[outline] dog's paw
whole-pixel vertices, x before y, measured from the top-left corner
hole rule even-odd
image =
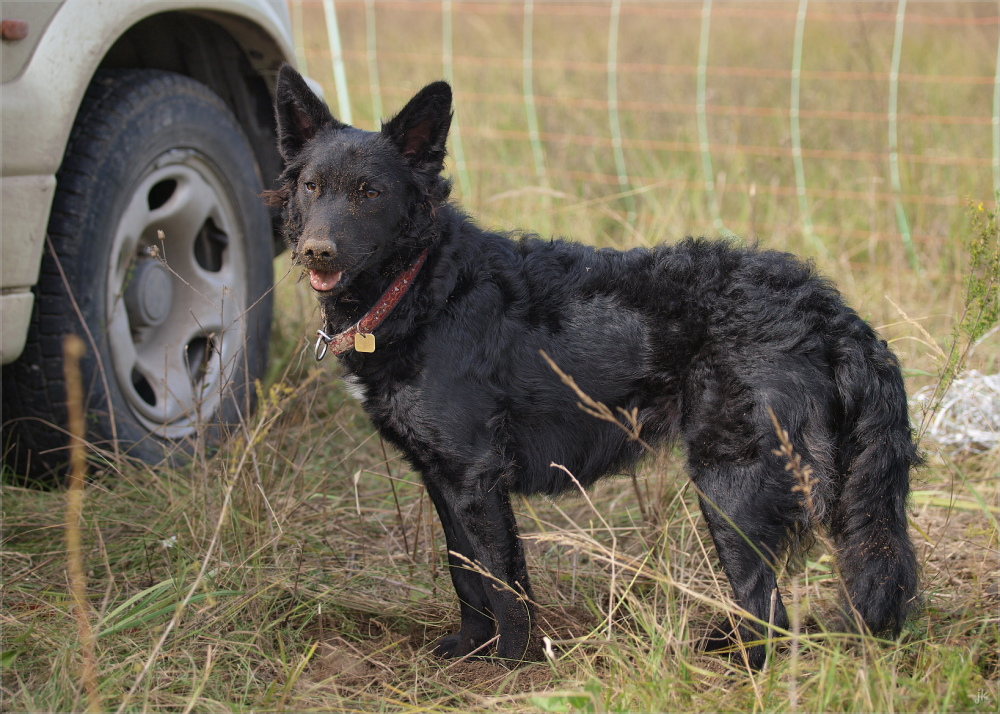
[[[460,637],[458,632],[454,634],[445,636],[440,638],[433,643],[430,648],[434,655],[447,659],[463,656],[460,652]]]
[[[766,654],[765,647],[761,645],[756,645],[744,648],[742,643],[751,641],[749,633],[737,633],[731,630],[715,627],[700,641],[700,648],[703,652],[717,654],[729,658],[731,662],[748,665],[753,670],[758,670],[763,667]]]
[[[504,641],[502,637],[497,647],[497,659],[502,660],[507,666],[514,667],[523,664],[544,661],[545,657],[541,637],[533,636],[526,643],[523,638],[518,638],[512,641]]]
[[[715,626],[699,641],[699,649],[704,652],[709,653],[713,653],[722,651],[721,654],[729,654],[733,651],[739,648],[739,642],[734,632]]]
[[[442,637],[435,641],[431,646],[431,651],[437,656],[447,659],[458,658],[468,656],[472,653],[472,658],[481,658],[490,655],[492,647],[481,647],[482,642],[477,642],[475,638],[464,636],[460,631],[453,634]]]

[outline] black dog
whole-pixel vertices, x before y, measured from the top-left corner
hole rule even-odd
[[[641,456],[642,448],[624,429],[580,411],[576,397],[539,354],[542,350],[594,400],[636,414],[645,443],[679,439],[721,562],[739,603],[749,613],[739,634],[742,641],[760,640],[771,615],[777,563],[792,541],[818,519],[835,541],[849,627],[898,633],[916,592],[917,569],[905,513],[910,467],[916,463],[901,372],[895,356],[827,281],[790,255],[704,240],[625,252],[484,231],[448,200],[450,185],[441,175],[451,114],[451,87],[440,81],[423,88],[380,132],[368,132],[339,123],[294,70],[285,66],[278,75],[277,108],[280,150],[288,164],[271,201],[283,205],[286,236],[320,300],[326,333],[347,332],[329,339],[373,423],[421,474],[445,529],[452,578],[461,606],[461,628],[433,645],[445,657],[486,654],[496,634],[495,655],[512,660],[537,658],[529,580],[509,495],[560,492],[574,487],[560,463],[585,487],[607,473],[621,472]],[[769,409],[775,414],[815,477],[810,510],[781,456]],[[774,602],[773,624],[787,629],[787,613],[779,598]],[[762,665],[765,647],[758,644],[746,650],[752,667]]]

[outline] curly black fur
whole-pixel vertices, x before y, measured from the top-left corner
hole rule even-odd
[[[573,487],[561,464],[583,485],[630,467],[643,450],[623,429],[587,415],[539,354],[543,350],[590,396],[614,409],[636,410],[646,443],[681,442],[719,557],[739,604],[759,621],[768,621],[777,564],[795,534],[820,520],[836,544],[849,618],[871,632],[898,632],[916,593],[917,569],[904,515],[911,467],[917,463],[897,358],[829,283],[791,255],[702,239],[624,252],[529,236],[517,238],[483,230],[448,200],[449,183],[440,175],[451,114],[451,90],[443,81],[425,87],[378,133],[339,124],[292,69],[279,74],[277,108],[280,146],[288,163],[281,189],[287,238],[299,262],[315,276],[339,275],[334,287],[317,292],[328,332],[353,326],[424,248],[430,253],[411,290],[376,331],[377,350],[369,355],[349,351],[339,359],[374,423],[420,473],[443,523],[461,612],[461,629],[433,645],[442,656],[465,656],[499,633],[496,655],[513,660],[537,657],[529,580],[509,495],[560,492]],[[810,515],[781,456],[767,409],[772,409],[817,479]],[[764,628],[748,618],[739,633],[744,641],[759,638]],[[778,597],[773,624],[787,628],[787,612]],[[762,645],[747,649],[752,666],[763,663]],[[468,567],[472,561],[492,575],[488,580]]]

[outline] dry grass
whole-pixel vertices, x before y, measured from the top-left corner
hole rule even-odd
[[[137,709],[509,710],[606,711],[757,709],[860,710],[990,710],[998,695],[996,453],[956,462],[936,457],[919,474],[911,515],[927,604],[907,627],[899,644],[867,641],[860,646],[825,632],[836,598],[830,558],[820,549],[779,581],[795,625],[766,672],[752,676],[723,660],[698,654],[696,641],[735,610],[677,454],[667,452],[649,459],[636,479],[603,481],[586,500],[579,496],[521,501],[517,507],[540,608],[540,628],[556,645],[556,660],[511,671],[485,661],[449,665],[427,654],[426,644],[458,623],[440,528],[416,475],[380,443],[360,409],[342,390],[334,363],[314,364],[306,337],[278,342],[275,374],[253,423],[254,443],[233,442],[214,458],[180,471],[126,466],[119,476],[89,483],[83,522],[84,560],[92,622],[97,632],[96,660],[100,701],[114,710],[133,689],[126,708]],[[4,487],[3,579],[4,709],[40,711],[82,709],[81,655],[61,538],[63,494]],[[301,286],[288,279],[278,286],[283,328],[304,335],[315,322]]]
[[[328,365],[313,366],[304,340],[291,354],[288,371],[270,392],[255,423],[270,425],[255,445],[233,444],[200,468],[175,471],[128,467],[123,478],[89,485],[83,524],[88,599],[97,637],[96,660],[100,701],[114,710],[133,689],[127,709],[491,710],[655,711],[685,709],[927,710],[990,709],[997,693],[997,533],[995,453],[957,463],[936,460],[920,473],[919,489],[938,493],[913,499],[912,524],[922,568],[925,605],[897,644],[869,641],[860,646],[825,632],[836,598],[829,557],[820,549],[779,581],[795,625],[766,672],[752,676],[719,658],[698,654],[697,639],[735,611],[677,455],[665,453],[648,461],[636,482],[620,479],[602,483],[589,496],[523,500],[517,507],[540,608],[540,627],[556,646],[555,660],[510,671],[488,662],[449,663],[436,660],[424,646],[458,623],[440,529],[416,476],[382,447]],[[4,707],[10,711],[82,709],[81,656],[61,539],[63,495],[5,487],[3,557]]]
[[[515,503],[539,604],[540,630],[554,642],[554,659],[511,671],[486,661],[442,662],[427,653],[426,644],[458,624],[440,526],[417,475],[383,444],[340,384],[334,359],[315,364],[309,342],[318,320],[307,288],[279,257],[272,363],[254,420],[217,454],[176,470],[118,463],[88,483],[81,527],[83,570],[95,645],[97,696],[107,710],[546,711],[797,710],[994,711],[1000,698],[997,451],[956,461],[927,443],[929,462],[915,477],[910,523],[922,569],[923,606],[896,642],[847,639],[826,631],[837,598],[832,563],[820,545],[778,581],[794,623],[764,672],[749,675],[738,664],[698,653],[697,640],[736,611],[676,452],[652,454],[635,477],[606,480],[589,494]],[[485,63],[455,66],[459,117],[474,189],[464,204],[487,225],[521,226],[621,247],[714,230],[703,194],[697,153],[629,150],[625,157],[637,175],[671,180],[637,194],[637,220],[629,225],[617,189],[582,175],[614,173],[607,149],[582,150],[565,136],[606,136],[607,112],[545,104],[541,123],[561,133],[545,143],[549,182],[535,182],[527,143],[501,133],[521,128],[523,106],[496,100],[518,95],[521,68],[515,62],[507,73]],[[716,159],[728,178],[720,206],[728,228],[813,257],[891,342],[908,369],[910,391],[938,379],[961,308],[968,214],[956,205],[925,204],[912,215],[925,272],[910,272],[883,203],[817,198],[815,223],[828,229],[829,256],[816,255],[803,238],[794,196],[733,189],[733,185],[790,186],[788,165],[732,150]],[[7,711],[79,711],[88,701],[79,675],[84,661],[63,542],[65,494],[4,486],[3,498],[0,708]],[[607,20],[589,4],[577,18],[551,10],[536,17],[538,95],[581,100],[606,96],[605,75],[558,62],[603,62]],[[425,12],[378,5],[381,84],[390,110],[440,70],[440,14],[436,3]],[[918,24],[906,46],[911,67],[938,61],[938,73],[992,74],[996,43],[969,28],[964,46],[952,46]],[[697,58],[698,21],[676,18],[665,43],[652,19],[624,14],[632,63]],[[816,25],[806,37],[812,68],[886,66],[881,24],[850,40]],[[715,25],[714,41],[734,56],[713,56],[716,64],[788,67],[788,22],[771,24],[759,46],[732,17]],[[457,13],[463,53],[520,58],[521,18],[492,9]],[[989,194],[989,179],[911,161],[906,179],[919,195]],[[693,77],[648,73],[623,77],[624,99],[691,102]],[[632,139],[697,140],[688,118],[636,110],[624,113],[623,133]],[[722,78],[713,84],[717,103],[786,107],[788,90],[758,79]],[[883,173],[883,167],[813,159],[808,165],[810,186],[849,189]],[[363,4],[339,3],[355,98],[365,87]],[[735,132],[738,145],[781,145],[781,131],[761,118],[713,115],[712,134]],[[980,93],[934,85],[912,100],[930,113],[983,114]],[[802,134],[815,147],[863,149],[872,138],[855,123],[816,120]],[[861,107],[884,101],[884,87],[816,79],[814,102]],[[1000,366],[995,338],[972,350],[967,365],[993,374]],[[944,127],[913,127],[911,152],[951,136]],[[325,81],[320,43],[310,34],[310,72]],[[309,4],[307,28],[323,27],[318,4]],[[926,13],[946,13],[941,4],[917,5]]]

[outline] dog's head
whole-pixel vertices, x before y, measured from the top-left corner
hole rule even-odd
[[[431,239],[425,229],[437,206],[448,198],[449,184],[440,174],[443,167],[446,140],[451,121],[451,90],[447,82],[433,82],[415,95],[398,115],[383,124],[380,132],[367,132],[339,122],[294,69],[286,65],[279,71],[276,95],[276,115],[280,151],[286,162],[280,189],[269,194],[272,201],[284,205],[285,231],[296,261],[309,271],[310,285],[319,293],[335,297],[364,271],[381,270],[388,262],[406,260]]]

